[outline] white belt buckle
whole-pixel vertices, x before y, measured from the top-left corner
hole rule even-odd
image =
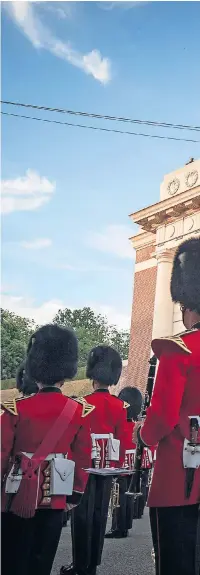
[[[183,453],[183,464],[185,469],[189,468],[192,469],[199,469],[200,467],[200,443],[195,446],[191,445],[189,441],[186,439],[184,440]]]

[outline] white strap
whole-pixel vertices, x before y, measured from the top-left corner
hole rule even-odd
[[[65,455],[61,453],[53,453],[55,454],[50,454],[46,457],[45,461],[50,461],[54,459],[55,458],[65,458]],[[34,454],[33,453],[23,452],[22,452],[25,456],[31,459],[32,458]]]

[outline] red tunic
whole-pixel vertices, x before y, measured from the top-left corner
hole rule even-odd
[[[118,467],[124,463],[126,446],[126,434],[127,418],[126,409],[128,405],[116,396],[109,393],[108,389],[100,389],[86,396],[86,400],[90,405],[94,405],[96,409],[90,414],[90,421],[92,433],[101,434],[113,433],[114,438],[120,440],[120,458],[119,462],[112,462],[112,466]]]
[[[1,435],[2,450],[1,455],[2,477],[9,471],[12,465],[9,460],[12,452],[12,458],[19,452],[35,453],[38,447],[64,407],[65,403],[73,400],[63,395],[59,389],[48,388],[31,397],[13,400],[2,405],[3,408],[1,418]],[[67,500],[69,503],[76,503],[84,491],[87,482],[88,476],[82,469],[91,466],[91,441],[90,418],[84,416],[93,410],[92,405],[88,410],[85,403],[79,405],[71,423],[63,436],[58,442],[54,452],[59,453],[68,454],[68,458],[73,460],[75,464],[74,493]],[[40,486],[38,500],[38,507],[47,506],[52,509],[63,509],[66,507],[66,496],[55,496],[49,497],[47,485],[44,490],[45,478],[43,472],[40,475]],[[43,471],[49,465],[45,462],[42,466]],[[2,495],[2,510],[4,510],[4,498]]]
[[[127,421],[126,434],[126,449],[128,450],[132,449],[136,449],[136,446],[132,439],[134,427],[135,427],[135,422],[131,421]]]
[[[196,470],[192,490],[188,500],[185,496],[185,484],[186,472],[183,466],[183,450],[184,438],[190,440],[189,425],[189,416],[200,414],[200,330],[182,333],[181,338],[177,336],[154,341],[152,345],[153,350],[160,361],[151,405],[148,410],[146,419],[141,431],[141,438],[146,445],[154,445],[158,443],[153,479],[148,501],[149,507],[161,507],[191,505],[200,502],[200,468]]]

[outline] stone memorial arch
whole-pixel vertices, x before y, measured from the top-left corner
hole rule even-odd
[[[131,333],[128,363],[125,367],[126,373],[121,379],[116,392],[125,385],[137,386],[143,393],[145,389],[149,366],[148,362],[151,352],[151,338],[176,334],[184,330],[179,306],[172,303],[170,292],[170,282],[174,252],[178,245],[183,241],[193,236],[200,236],[200,161],[191,159],[186,165],[165,176],[160,188],[160,200],[156,203],[131,214],[130,219],[139,226],[138,233],[130,239],[135,252],[134,288],[131,323]]]

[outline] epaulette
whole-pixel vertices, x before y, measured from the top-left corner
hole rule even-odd
[[[194,327],[194,328],[189,329],[191,330],[186,330],[178,334],[176,334],[176,337],[183,337],[181,336],[192,334],[200,330],[199,329],[198,327]]]
[[[85,417],[91,413],[95,408],[95,406],[88,403],[87,402],[83,397],[79,397],[74,400],[81,404],[83,408],[82,411],[82,417]]]
[[[17,402],[28,399],[35,396],[37,394],[35,393],[31,394],[27,396],[23,396],[19,397],[16,398],[16,402]]]
[[[1,416],[5,410],[6,411],[7,411],[13,415],[17,416],[18,414],[16,403],[16,401],[15,399],[11,399],[11,400],[3,402],[1,402]]]
[[[123,403],[123,408],[126,409],[131,406],[130,405],[130,404],[125,401]]]
[[[161,355],[163,351],[169,351],[170,353],[170,350],[174,351],[176,347],[180,349],[183,353],[190,354],[192,353],[183,340],[180,336],[181,335],[176,335],[174,336],[168,336],[155,339],[152,342],[152,349],[158,359]],[[186,333],[188,332],[184,332],[184,334]]]

